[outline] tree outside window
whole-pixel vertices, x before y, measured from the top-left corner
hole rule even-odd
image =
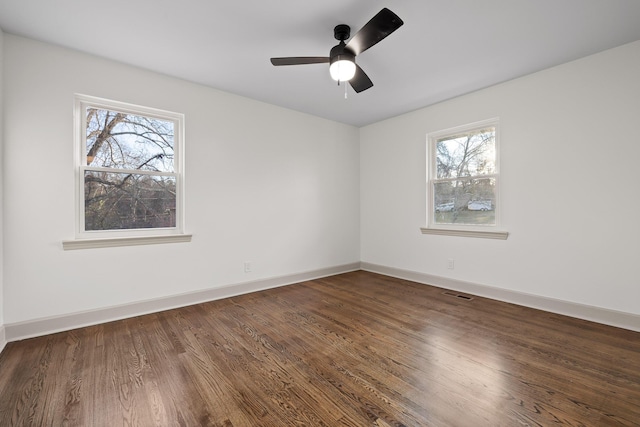
[[[497,226],[497,190],[499,178],[498,171],[497,142],[497,120],[492,120],[429,135],[429,172],[430,205],[429,224],[436,227],[440,226],[468,228],[470,226]]]
[[[100,232],[134,230],[179,230],[181,223],[181,172],[179,155],[183,115],[78,95],[76,105],[77,130],[81,138],[80,149],[80,232]]]

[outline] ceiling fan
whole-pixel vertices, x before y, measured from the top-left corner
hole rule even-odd
[[[403,25],[403,21],[394,13],[386,8],[384,8],[368,22],[346,44],[345,42],[350,36],[350,26],[343,24],[337,25],[334,29],[334,36],[340,43],[332,48],[328,57],[285,57],[271,58],[271,63],[275,66],[329,63],[331,77],[339,83],[348,81],[357,94],[372,87],[373,83],[363,70],[355,62],[356,56],[378,43]]]

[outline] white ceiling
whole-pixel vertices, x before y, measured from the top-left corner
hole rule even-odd
[[[450,98],[633,41],[640,40],[640,0],[391,0],[384,2],[376,0],[261,0],[229,1],[202,0],[0,0],[0,27],[6,32],[64,46],[181,78],[247,97],[360,127]],[[384,6],[403,18],[405,24],[385,40],[358,56],[357,61],[374,83],[374,87],[359,94],[349,89],[348,99],[344,100],[344,86],[339,87],[330,79],[327,64],[273,67],[268,60],[273,56],[328,56],[330,48],[337,43],[333,36],[333,26],[343,23],[352,26],[352,35]]]

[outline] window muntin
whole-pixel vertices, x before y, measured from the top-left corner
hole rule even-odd
[[[430,228],[459,229],[479,229],[498,226],[498,120],[491,120],[430,134],[428,138],[429,169],[429,206],[428,223]]]
[[[76,127],[79,157],[78,180],[78,237],[145,236],[150,235],[182,233],[182,151],[183,115],[174,113],[81,95],[76,96]]]

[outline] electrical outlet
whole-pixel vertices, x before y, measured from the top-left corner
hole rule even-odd
[[[252,267],[251,262],[245,261],[244,264],[244,272],[247,273],[248,273],[252,271]]]
[[[447,262],[447,268],[450,269],[454,269],[455,262],[454,259],[448,259]]]

